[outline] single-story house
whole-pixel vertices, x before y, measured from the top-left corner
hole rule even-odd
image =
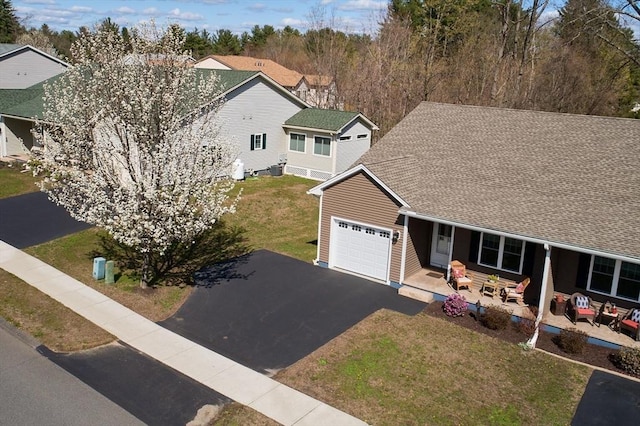
[[[238,158],[247,172],[260,173],[272,170],[274,166],[284,166],[284,172],[318,180],[327,179],[343,171],[356,161],[369,148],[372,131],[378,128],[361,113],[317,109],[310,106],[263,73],[254,71],[216,70],[198,70],[203,73],[214,73],[219,76],[223,96],[226,101],[218,114],[222,122],[221,132],[237,143]],[[0,156],[6,156],[27,152],[34,147],[35,142],[31,132],[34,116],[43,117],[43,82],[25,89],[12,89],[0,90]],[[54,78],[50,83],[55,84]]]
[[[640,306],[640,125],[640,120],[423,102],[360,158],[355,166],[311,189],[309,193],[320,197],[317,261],[319,265],[361,275],[398,288],[404,285],[409,277],[433,269],[447,273],[452,260],[458,260],[472,270],[486,274],[495,274],[518,282],[529,276],[532,282],[525,294],[525,302],[547,312],[554,292],[569,294],[580,291],[602,302],[608,301],[627,308]]]

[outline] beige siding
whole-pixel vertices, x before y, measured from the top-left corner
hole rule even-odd
[[[329,263],[329,257],[331,220],[333,216],[399,231],[402,236],[403,226],[403,217],[398,214],[399,204],[372,180],[361,172],[325,190],[323,194],[322,209],[319,261]],[[391,257],[390,280],[398,282],[400,278],[400,267],[402,251],[402,245],[399,241],[391,247]]]
[[[405,277],[415,274],[422,269],[422,265],[428,264],[428,257],[430,245],[430,240],[426,237],[431,235],[433,227],[431,222],[420,220],[413,218],[409,218],[406,254],[405,267]]]

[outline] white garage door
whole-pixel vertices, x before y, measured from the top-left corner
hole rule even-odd
[[[331,248],[332,266],[367,276],[386,281],[388,273],[390,246],[390,231],[381,229],[366,225],[357,224],[337,219],[332,221],[332,244]]]

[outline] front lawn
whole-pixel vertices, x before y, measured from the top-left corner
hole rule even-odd
[[[278,373],[274,379],[372,424],[389,425],[403,424],[410,425],[569,425],[593,369],[535,351],[524,351],[518,346],[465,328],[448,321],[422,314],[412,317],[386,310],[380,310],[296,364]],[[217,424],[271,424],[269,420],[249,408],[236,406],[226,408]]]
[[[0,198],[6,198],[31,192],[35,192],[39,190],[35,183],[39,180],[29,172],[23,172],[22,165],[18,163],[8,163],[0,162]]]

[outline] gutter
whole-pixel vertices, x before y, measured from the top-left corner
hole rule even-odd
[[[464,223],[449,220],[416,212],[401,208],[397,213],[423,220],[427,220],[444,224],[468,229],[480,232],[487,232],[498,235],[552,247],[594,255],[601,256],[632,263],[638,263],[640,260],[639,258],[615,254],[569,244],[560,242],[556,242],[540,238],[526,236],[497,230]]]

